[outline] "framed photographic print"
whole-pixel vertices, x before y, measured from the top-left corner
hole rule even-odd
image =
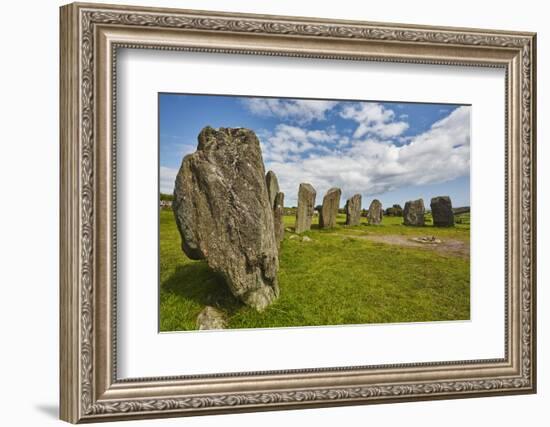
[[[72,4],[61,7],[61,347],[60,352],[61,418],[72,423],[98,421],[527,393],[536,391],[536,326],[535,34],[514,32],[88,4]]]

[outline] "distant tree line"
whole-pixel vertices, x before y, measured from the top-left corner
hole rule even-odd
[[[402,207],[398,204],[394,204],[393,206],[388,208],[384,210],[384,215],[392,217],[403,217],[403,211]],[[469,205],[464,207],[453,208],[454,215],[459,215],[471,212]],[[295,215],[297,209],[294,205],[293,207],[284,207],[284,215],[291,216]],[[173,200],[173,195],[163,194],[161,192],[161,200],[168,200],[171,201]],[[368,209],[361,209],[361,216],[366,217],[368,216]],[[318,205],[314,208],[316,212],[320,211],[322,205]],[[338,211],[341,214],[345,213],[345,208],[339,208]],[[430,214],[431,210],[426,210],[426,214]],[[162,197],[166,197],[165,199]]]
[[[160,196],[160,200],[163,201],[173,201],[174,197],[173,194],[169,194],[163,193],[161,191]]]
[[[393,206],[386,209],[385,211],[385,215],[388,216],[402,217],[403,215],[403,211],[402,207],[398,204],[394,204]]]

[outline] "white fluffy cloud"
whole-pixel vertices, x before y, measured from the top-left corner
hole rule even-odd
[[[256,115],[266,117],[272,116],[302,125],[309,123],[315,120],[324,120],[327,112],[336,106],[339,102],[324,100],[292,100],[269,98],[245,98],[242,102],[250,112]]]
[[[327,133],[333,141],[338,140],[336,144],[327,145],[313,140],[306,130],[295,128],[282,130],[281,135],[277,132],[264,142],[264,158],[267,169],[272,169],[278,175],[281,191],[285,192],[286,205],[295,205],[298,186],[302,182],[309,182],[317,189],[317,204],[327,189],[334,186],[342,188],[344,200],[357,192],[365,196],[380,194],[406,186],[438,183],[448,181],[469,174],[470,162],[470,107],[459,107],[448,116],[433,124],[429,130],[412,138],[406,145],[397,146],[390,140],[381,138],[382,134],[373,137],[348,139],[345,144],[340,144],[341,135]],[[311,154],[298,156],[286,155],[295,148]],[[381,109],[378,113],[381,118],[391,116]],[[291,134],[300,136],[302,142],[292,139]]]
[[[384,138],[390,138],[400,135],[410,127],[406,121],[395,121],[395,113],[391,110],[386,108],[382,105],[377,103],[361,103],[345,106],[340,113],[340,116],[345,119],[349,119],[355,121],[358,125],[353,136],[356,138],[360,138],[366,135],[373,135]]]
[[[260,133],[260,137],[264,161],[273,161],[279,162],[290,161],[299,161],[306,153],[310,154],[319,153],[331,153],[326,144],[336,142],[340,137],[332,126],[326,130],[309,130],[294,126],[283,124],[278,124],[273,132],[266,132]]]
[[[442,183],[470,174],[470,107],[460,107],[432,125],[428,130],[415,136],[402,135],[408,127],[403,116],[397,117],[393,111],[375,103],[354,104],[350,106],[328,106],[300,109],[297,114],[304,123],[316,119],[321,120],[332,107],[343,118],[357,125],[355,130],[337,129],[334,125],[312,129],[304,124],[300,125],[295,115],[290,119],[291,111],[301,101],[261,99],[247,99],[258,112],[268,109],[268,114],[286,118],[285,123],[280,123],[272,131],[256,130],[261,143],[266,170],[272,169],[277,174],[281,189],[285,194],[285,204],[289,206],[296,205],[297,188],[301,182],[310,182],[317,191],[317,204],[321,203],[324,193],[331,187],[340,187],[343,192],[342,203],[353,194],[360,193],[365,198],[409,186]],[[171,194],[178,169],[160,166],[160,187],[162,192]],[[185,154],[197,148],[186,144],[181,151]]]
[[[164,167],[166,166],[160,166],[160,192],[167,194],[172,194],[174,190],[174,186],[175,180],[178,170],[174,168]]]

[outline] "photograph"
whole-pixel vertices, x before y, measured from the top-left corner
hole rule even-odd
[[[305,99],[301,98],[160,92],[158,96],[159,191],[158,239],[159,255],[159,332],[234,329],[302,327],[470,320],[470,105],[382,100]]]
[[[53,44],[47,49],[34,49],[30,63],[16,43],[19,75],[36,86],[20,69],[35,70],[41,56],[60,73],[58,84],[39,85],[56,97],[31,122],[27,113],[9,141],[21,141],[21,129],[39,132],[37,149],[44,149],[44,135],[59,132],[59,147],[35,157],[45,171],[37,178],[16,170],[29,153],[10,155],[13,196],[5,198],[17,206],[24,186],[50,203],[57,200],[50,191],[37,191],[47,174],[55,175],[59,209],[40,209],[59,219],[51,228],[35,210],[9,209],[40,231],[56,233],[56,241],[36,253],[59,256],[43,264],[59,275],[58,292],[45,288],[58,302],[36,297],[43,309],[57,312],[54,335],[37,334],[60,343],[37,367],[57,377],[50,384],[61,420],[74,424],[134,420],[158,424],[161,418],[206,416],[248,417],[256,425],[259,415],[279,426],[283,412],[317,414],[316,408],[368,405],[368,417],[391,424],[415,418],[410,409],[447,419],[454,406],[457,424],[495,423],[467,403],[469,398],[503,396],[478,406],[483,414],[500,414],[499,422],[536,423],[544,406],[536,396],[539,381],[540,321],[537,254],[544,232],[537,233],[538,154],[537,76],[545,60],[538,55],[542,14],[532,13],[524,20],[512,7],[494,14],[495,7],[455,8],[452,15],[436,7],[389,7],[386,13],[354,4],[299,9],[292,3],[278,8],[202,5],[201,10],[177,8],[181,4],[140,6],[84,3],[65,4],[51,16],[41,7],[33,26],[58,26],[59,31],[41,31]],[[23,238],[25,259],[18,271],[47,271],[29,261],[28,242]],[[18,298],[3,298],[15,308],[8,312],[13,319],[23,319]],[[534,399],[528,412],[507,403]],[[31,320],[51,318],[46,311],[35,309]],[[21,104],[21,84],[13,85],[15,98]],[[41,399],[35,412],[52,412]],[[17,185],[14,179],[27,175],[28,186]],[[25,144],[4,144],[31,152]],[[23,405],[11,412],[30,414]]]

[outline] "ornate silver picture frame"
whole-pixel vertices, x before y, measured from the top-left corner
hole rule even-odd
[[[61,7],[60,118],[61,153],[60,256],[60,418],[71,423],[299,408],[530,393],[536,392],[536,115],[536,35],[532,33],[361,22],[76,3]],[[164,377],[121,379],[117,376],[116,197],[116,117],[117,51],[122,48],[291,57],[455,66],[494,67],[503,69],[506,77],[502,95],[505,99],[505,200],[505,235],[504,328],[504,358],[421,363],[348,366]]]

